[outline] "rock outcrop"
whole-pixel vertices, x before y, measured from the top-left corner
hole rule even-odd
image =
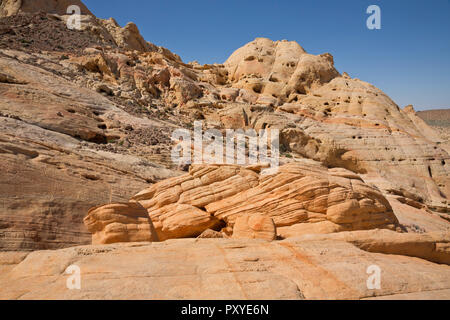
[[[258,38],[234,52],[224,64],[201,65],[196,62],[184,63],[175,53],[146,41],[132,22],[122,27],[113,19],[97,19],[80,1],[1,0],[0,9],[0,235],[0,256],[0,298],[17,299],[118,299],[199,299],[203,298],[262,299],[448,298],[450,294],[449,247],[450,221],[450,162],[448,142],[418,117],[412,105],[402,109],[383,92],[368,83],[336,71],[332,54],[310,55],[298,43]],[[202,121],[203,129],[280,130],[280,170],[263,175],[264,165],[185,165],[171,162],[172,132],[180,128],[192,129],[194,121]],[[83,291],[67,291],[64,270],[70,264],[81,266]],[[382,290],[367,290],[367,268],[373,264],[382,268]],[[82,10],[80,31],[67,29],[67,5],[78,4]]]
[[[138,203],[134,202],[128,202],[130,203],[113,204],[91,209],[88,214],[84,219],[84,223],[92,234],[92,244],[107,244],[121,242],[150,242],[159,241],[154,229],[153,224],[148,215],[146,210]]]
[[[448,299],[450,292],[450,266],[431,262],[423,259],[434,256],[438,250],[441,258],[449,257],[448,246],[450,238],[436,235],[410,235],[386,231],[371,230],[328,235],[312,235],[276,242],[269,242],[261,240],[211,239],[188,239],[174,240],[158,243],[134,243],[78,247],[54,251],[26,253],[0,253],[0,281],[2,285],[0,299],[212,299],[292,299],[296,300],[309,299]],[[68,290],[66,285],[69,275],[64,273],[68,265],[77,265],[81,272],[81,290]],[[370,289],[367,284],[371,265],[381,269],[380,289]]]
[[[90,234],[83,224],[83,219],[89,209],[101,203],[125,202],[134,194],[147,186],[148,182],[176,175],[175,171],[165,169],[160,163],[165,163],[164,154],[170,152],[169,145],[161,155],[155,155],[153,147],[139,147],[139,153],[153,155],[149,160],[142,159],[136,152],[121,152],[115,148],[126,149],[118,144],[127,137],[135,143],[148,145],[147,133],[156,133],[161,136],[161,126],[155,126],[155,121],[134,116],[112,103],[100,93],[79,86],[56,72],[63,70],[56,55],[54,61],[42,60],[40,66],[34,65],[35,57],[17,52],[17,60],[3,52],[0,56],[0,118],[0,167],[2,171],[0,186],[0,250],[23,250],[52,249],[90,243]]]
[[[274,241],[277,237],[276,227],[273,219],[266,216],[260,215],[244,215],[237,218],[234,225],[233,230],[233,239],[261,239],[269,241]]]
[[[233,238],[261,238],[273,241],[277,236],[275,225],[278,230],[278,235],[286,238],[308,233],[329,233],[343,231],[398,227],[398,222],[389,203],[379,191],[365,184],[360,177],[344,169],[326,169],[315,162],[293,162],[280,167],[276,174],[260,175],[260,167],[243,167],[228,165],[192,166],[188,174],[157,183],[132,198],[146,208],[160,240],[195,237],[210,228],[226,229],[234,227]],[[116,223],[115,219],[110,219],[108,223]]]
[[[440,146],[450,154],[450,108],[445,109],[440,109],[421,111],[415,114],[424,121],[429,126],[433,128],[433,130],[438,132],[441,139]]]
[[[205,128],[238,129],[280,129],[281,162],[311,159],[337,172],[343,168],[357,174],[366,184],[376,188],[385,196],[402,198],[403,204],[395,206],[409,230],[448,230],[446,224],[448,173],[447,167],[448,155],[430,129],[408,109],[402,111],[381,91],[362,81],[337,73],[330,55],[311,56],[295,43],[258,39],[232,55],[225,65],[184,64],[176,55],[165,49],[145,42],[131,25],[124,34],[114,20],[101,20],[91,16],[83,16],[82,31],[67,30],[63,16],[57,20],[54,15],[25,13],[1,19],[0,24],[5,32],[0,39],[0,85],[4,140],[4,150],[11,150],[12,140],[22,152],[9,152],[10,159],[1,161],[10,174],[7,180],[1,231],[6,240],[1,245],[2,249],[48,249],[89,242],[89,234],[81,222],[88,209],[103,203],[124,202],[150,182],[180,174],[176,165],[170,162],[171,132],[177,128],[189,126],[193,120],[202,120]],[[197,236],[207,228],[222,230],[231,236],[233,223],[232,209],[216,214],[211,211],[212,205],[226,203],[210,199],[203,204],[180,204],[167,202],[173,206],[154,207],[153,220],[160,239]],[[365,228],[363,221],[358,228],[342,221],[338,223],[328,219],[314,221],[309,224],[283,224],[276,220],[278,236],[289,237],[313,231],[318,233]],[[254,188],[259,191],[259,173],[242,169],[246,176],[235,175],[239,192]],[[36,178],[30,180],[25,174],[19,185],[17,177],[30,166],[34,173],[51,172],[55,179],[38,178],[43,182],[41,188],[34,188]],[[304,91],[290,92],[289,96],[271,97],[271,84],[277,84],[279,92],[303,85]],[[302,83],[293,83],[299,73],[311,72]],[[411,210],[422,210],[420,222],[410,216]],[[245,84],[248,79],[263,89],[255,91]],[[46,198],[50,193],[54,197],[39,203],[23,199]],[[51,181],[69,181],[64,188],[54,186],[59,184]],[[169,219],[172,212],[183,212],[184,219],[179,220],[178,214]],[[29,162],[15,161],[24,152]],[[52,146],[43,150],[41,146],[49,141]],[[30,184],[29,191],[23,191],[22,184]],[[82,189],[75,196],[67,190]],[[49,156],[57,161],[39,161]],[[53,31],[54,38],[42,38]],[[36,26],[31,29],[23,27],[31,23]],[[182,221],[190,223],[182,227],[177,224]],[[64,225],[55,233],[55,225]],[[44,102],[46,107],[34,107]],[[60,212],[51,215],[44,212]]]
[[[447,196],[449,196],[448,153],[442,148],[439,136],[419,118],[411,108],[401,109],[382,91],[367,83],[336,72],[331,55],[309,56],[298,44],[284,41],[276,42],[259,38],[236,51],[225,64],[228,71],[232,87],[238,90],[234,104],[222,109],[218,114],[208,115],[206,119],[226,127],[279,128],[282,132],[283,144],[286,149],[300,156],[315,159],[329,166],[343,167],[363,175],[364,180],[375,185],[386,193],[400,193],[410,198],[421,199],[430,209],[448,212]],[[242,102],[255,106],[244,106]]]
[[[274,42],[265,38],[258,38],[234,52],[224,64],[227,69],[230,80],[234,83],[233,87],[247,90],[249,95],[266,96],[269,98],[276,98],[277,101],[287,101],[300,94],[305,94],[315,87],[319,87],[324,84],[329,82],[340,75],[334,67],[333,58],[329,53],[317,56],[307,54],[303,48],[297,43],[284,40]]]
[[[56,14],[63,15],[67,14],[67,10],[69,6],[74,5],[78,6],[80,9],[80,13],[84,15],[92,15],[88,8],[79,0],[0,0],[0,17],[5,17],[15,15],[21,13],[32,13],[43,12]]]

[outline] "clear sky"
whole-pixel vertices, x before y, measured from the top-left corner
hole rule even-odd
[[[383,90],[401,106],[412,104],[419,110],[434,108],[450,108],[450,0],[251,0],[82,0],[100,18],[114,17],[123,27],[129,21],[136,23],[147,41],[163,46],[180,55],[185,62],[196,60],[201,63],[223,63],[233,51],[257,37],[265,37],[275,40],[295,40],[308,52],[314,54],[328,52],[334,55],[336,67],[340,72],[346,71],[352,76],[371,83]],[[371,3],[381,7],[381,30],[369,30],[366,26],[366,9]]]

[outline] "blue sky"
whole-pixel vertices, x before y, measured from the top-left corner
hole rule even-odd
[[[185,62],[196,60],[202,63],[223,63],[233,51],[257,37],[266,37],[275,40],[296,40],[308,52],[314,54],[329,52],[334,56],[337,69],[341,72],[347,71],[351,76],[371,83],[383,90],[401,106],[412,104],[419,110],[434,108],[450,108],[450,0],[304,0],[239,0],[190,0],[82,0],[100,18],[114,17],[123,27],[129,21],[136,23],[147,41],[163,46],[180,55]],[[366,9],[371,3],[381,7],[382,21],[382,30],[369,30],[366,26]]]

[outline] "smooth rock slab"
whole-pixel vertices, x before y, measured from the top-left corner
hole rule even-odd
[[[5,253],[0,254],[0,267],[1,299],[357,299],[408,296],[416,298],[450,298],[450,266],[437,264],[414,257],[366,252],[341,239],[325,239],[319,234],[320,241],[314,238],[291,239],[278,242],[268,242],[260,240],[194,239],[171,240],[160,243],[134,243],[79,247],[53,251],[41,251],[14,257]],[[67,290],[66,283],[68,276],[64,272],[69,265],[78,265],[81,271],[81,290]],[[370,265],[378,265],[381,270],[381,290],[369,290],[366,283],[369,276],[366,272]],[[377,241],[384,241],[376,237],[371,237]]]

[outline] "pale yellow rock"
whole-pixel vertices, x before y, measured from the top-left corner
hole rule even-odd
[[[277,227],[282,227],[302,223],[313,223],[323,221],[329,221],[338,225],[342,225],[351,230],[366,229],[381,227],[394,227],[397,221],[387,200],[376,190],[364,184],[360,179],[350,179],[343,177],[341,172],[336,175],[331,174],[324,168],[317,164],[305,162],[298,162],[284,165],[280,167],[277,174],[270,176],[261,176],[259,185],[222,200],[216,201],[206,205],[207,211],[231,225],[233,225],[236,218],[244,214],[261,214],[273,218]],[[347,210],[347,203],[354,203],[358,210]]]
[[[273,101],[260,100],[263,106],[240,103],[228,103],[218,112],[205,115],[210,123],[220,123],[221,127],[230,128],[279,129],[281,146],[296,156],[313,159],[331,167],[342,167],[363,175],[365,180],[385,193],[406,191],[415,198],[420,198],[429,209],[448,213],[448,197],[450,181],[448,168],[448,154],[442,147],[436,133],[407,108],[404,112],[382,91],[367,83],[360,80],[336,76],[328,82],[315,86],[305,94],[295,94],[285,102],[279,101],[280,106],[273,108]],[[253,92],[256,101],[264,94]],[[257,81],[253,77],[249,83]]]
[[[131,202],[129,203],[122,203],[106,205],[101,207],[91,209],[88,213],[84,220],[86,227],[92,234],[92,244],[107,244],[121,242],[153,242],[159,240],[156,232],[146,210],[138,202]]]
[[[148,213],[155,226],[156,232],[161,241],[169,239],[196,237],[209,228],[213,228],[220,225],[220,221],[209,213],[194,206],[186,204],[181,204],[173,203],[157,209],[149,209]]]
[[[335,77],[339,76],[339,73],[335,70],[332,56],[328,54],[317,56],[307,54],[301,46],[295,42],[284,41],[278,41],[274,42],[269,39],[263,38],[258,38],[234,52],[224,64],[228,70],[230,79],[234,82],[234,87],[239,88],[246,89],[250,91],[277,99],[285,101],[293,94],[299,93],[303,94],[309,91],[313,87],[328,82]]]
[[[411,235],[385,231],[360,231],[325,235],[312,235],[276,242],[258,240],[216,239],[184,239],[153,243],[134,243],[77,247],[53,251],[40,251],[18,256],[0,252],[0,269],[6,271],[0,273],[1,299],[69,299],[159,299],[206,299],[260,300],[345,299],[394,299],[398,297],[414,299],[450,299],[450,266],[431,262],[423,259],[433,258],[434,246],[439,247],[447,238],[429,235]],[[68,290],[66,283],[69,276],[63,271],[75,261],[81,272],[81,290]],[[382,270],[379,290],[370,290],[367,285],[369,267],[375,265]],[[414,249],[414,243],[419,243],[418,250]]]
[[[208,238],[218,239],[225,238],[225,236],[222,232],[218,232],[210,229],[206,229],[202,234],[198,236],[199,239]]]
[[[292,238],[297,237],[308,234],[325,234],[334,233],[338,232],[345,231],[346,227],[333,223],[329,221],[319,221],[319,222],[304,224],[296,224],[291,226],[281,227],[277,228],[277,232],[280,238],[286,239],[287,238]]]
[[[400,255],[415,257],[442,264],[450,265],[450,233],[446,232],[435,232],[423,234],[403,233],[399,233],[388,230],[372,230],[368,231],[363,231],[345,232],[323,235],[305,235],[297,238],[299,241],[304,240],[328,240],[345,241],[353,244],[361,249],[369,252]]]
[[[398,219],[400,224],[409,232],[416,232],[420,233],[429,232],[445,232],[450,233],[450,224],[447,214],[441,214],[434,212],[422,207],[415,207],[411,205],[411,200],[398,196],[388,195],[387,198],[393,209],[395,215]]]
[[[0,161],[2,172],[0,223],[0,250],[21,250],[52,249],[88,243],[91,237],[81,222],[90,207],[105,203],[125,202],[139,190],[145,190],[133,199],[143,204],[155,225],[155,232],[163,239],[197,236],[209,227],[231,236],[235,220],[246,214],[261,214],[274,220],[280,238],[378,228],[399,229],[417,233],[435,231],[448,232],[450,186],[448,154],[435,132],[419,119],[411,106],[401,110],[386,94],[368,83],[337,72],[331,54],[310,55],[296,42],[257,39],[235,52],[224,65],[184,64],[177,55],[164,48],[146,42],[132,23],[122,28],[114,19],[105,20],[97,19],[82,8],[82,31],[75,36],[66,28],[65,2],[42,1],[1,1],[1,15],[11,16],[1,21],[0,93]],[[263,177],[255,167],[218,166],[193,166],[188,174],[170,171],[176,169],[170,161],[170,132],[180,127],[190,127],[194,120],[204,120],[204,128],[229,129],[279,129],[282,152],[281,162],[299,162],[283,166],[277,175]],[[138,226],[149,225],[133,222],[117,225],[114,219],[103,228],[120,239],[146,240]],[[44,43],[39,35],[50,26],[56,30]],[[163,141],[149,132],[154,128],[167,129],[159,134]],[[16,34],[24,35],[31,43],[21,43]],[[51,14],[33,14],[38,7]],[[179,177],[155,183],[175,174]]]
[[[408,116],[417,128],[430,140],[434,142],[442,142],[442,140],[437,131],[436,131],[425,123],[417,114],[413,106],[411,105],[407,105],[403,110]]]
[[[263,238],[269,240],[275,239],[277,235],[275,227],[280,227],[280,237],[288,237],[309,233],[336,232],[346,230],[362,230],[378,228],[398,228],[398,222],[389,203],[379,191],[365,184],[360,177],[344,169],[328,169],[313,161],[300,161],[281,166],[273,175],[264,175],[258,166],[241,167],[232,165],[196,165],[191,167],[189,173],[157,183],[133,197],[131,201],[138,201],[148,212],[160,240],[179,238],[196,237],[209,228],[215,228],[225,223],[227,227],[234,228],[233,236],[241,238]],[[236,220],[241,224],[236,227]]]
[[[244,215],[237,218],[234,225],[232,238],[237,239],[261,239],[269,241],[272,241],[276,239],[277,235],[276,227],[274,223],[273,219],[266,216],[258,215]]]
[[[100,24],[106,28],[109,32],[117,45],[132,50],[142,51],[142,52],[154,50],[156,46],[147,43],[141,35],[139,29],[134,23],[130,22],[126,26],[122,28],[113,18],[106,20],[98,20]]]

